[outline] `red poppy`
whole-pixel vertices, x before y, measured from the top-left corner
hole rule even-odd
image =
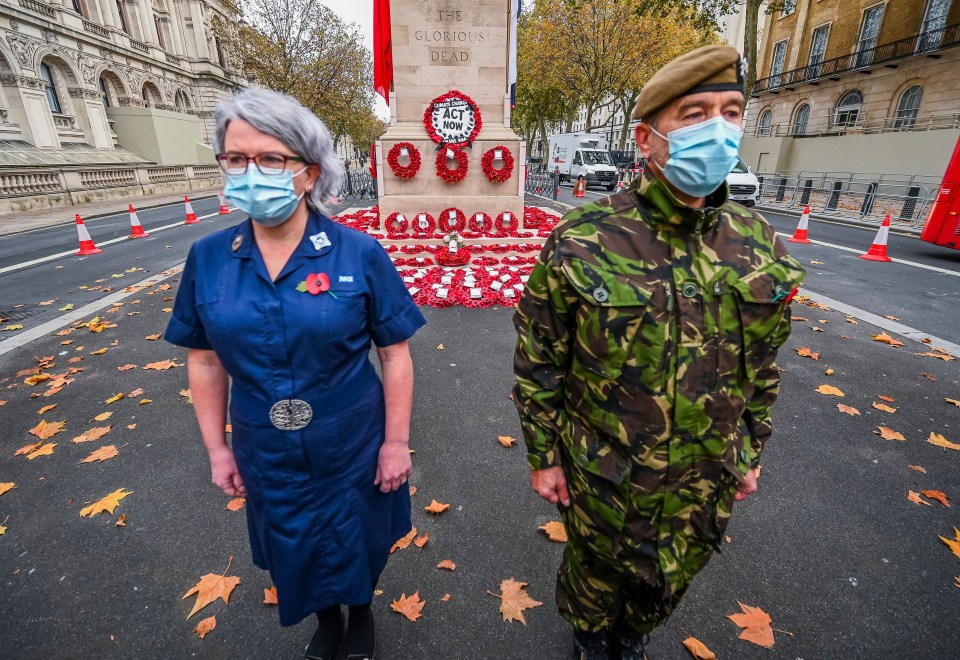
[[[309,274],[306,279],[306,284],[308,292],[314,295],[317,295],[330,289],[330,281],[328,276],[325,273]]]

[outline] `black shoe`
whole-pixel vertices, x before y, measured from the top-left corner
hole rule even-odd
[[[578,660],[609,660],[610,640],[607,631],[597,632],[589,632],[578,630],[574,630],[574,657]]]
[[[649,635],[640,635],[626,631],[619,631],[616,635],[616,646],[618,647],[620,660],[649,660],[645,650],[645,646],[649,641]]]
[[[343,615],[338,606],[338,618],[320,620],[316,631],[305,653],[304,660],[333,660],[340,646],[343,636]]]
[[[375,624],[373,614],[368,607],[362,620],[354,621],[354,615],[352,610],[347,630],[345,646],[347,660],[374,660],[376,652]]]

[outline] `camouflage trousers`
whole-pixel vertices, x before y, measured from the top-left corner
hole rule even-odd
[[[584,471],[565,459],[564,470],[572,506],[561,511],[568,537],[557,579],[556,602],[561,616],[579,630],[594,631],[619,626],[640,635],[648,634],[667,618],[678,605],[696,573],[703,568],[719,546],[730,515],[738,481],[728,473],[720,473],[716,481],[696,481],[696,498],[683,497],[690,489],[653,489],[628,477],[622,484],[616,484]],[[686,507],[679,505],[685,499],[691,503]]]

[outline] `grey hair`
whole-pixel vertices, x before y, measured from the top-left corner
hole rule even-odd
[[[259,88],[250,88],[242,91],[219,104],[214,111],[214,153],[223,153],[224,140],[228,125],[232,120],[240,119],[248,123],[261,132],[276,138],[309,164],[319,166],[320,174],[311,192],[306,195],[309,207],[327,214],[326,202],[339,191],[344,166],[333,150],[333,143],[328,129],[320,119],[291,96],[273,91]]]

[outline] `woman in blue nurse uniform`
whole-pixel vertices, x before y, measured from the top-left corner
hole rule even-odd
[[[202,437],[209,454],[213,482],[231,497],[245,496],[253,562],[270,573],[278,593],[280,624],[293,625],[314,612],[320,622],[305,657],[331,659],[343,641],[348,659],[375,657],[372,593],[394,542],[411,530],[408,477],[412,469],[408,442],[414,371],[407,341],[425,322],[383,248],[369,236],[334,223],[322,213],[324,201],[337,191],[342,171],[325,125],[291,97],[253,88],[239,93],[216,108],[214,145],[226,177],[225,196],[251,218],[237,226],[199,240],[190,251],[165,339],[188,349],[189,381]],[[229,402],[233,435],[232,450],[225,440],[229,377],[232,381]],[[376,345],[383,376],[382,382],[368,358],[371,342]],[[344,641],[341,604],[350,608]]]

